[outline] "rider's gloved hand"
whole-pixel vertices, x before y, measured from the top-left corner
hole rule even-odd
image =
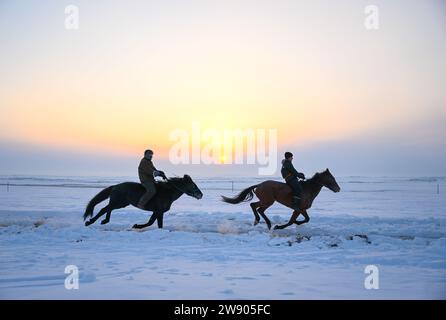
[[[305,179],[305,175],[303,173],[299,173],[298,176],[300,179]]]
[[[153,176],[155,177],[162,176],[163,172],[158,170],[156,170],[153,172]]]
[[[159,170],[154,172],[154,176],[159,176],[166,180],[167,180],[167,178],[164,172]]]

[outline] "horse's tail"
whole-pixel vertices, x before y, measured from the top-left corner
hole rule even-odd
[[[243,190],[236,196],[231,198],[223,196],[222,197],[222,201],[232,204],[236,204],[240,203],[244,201],[249,201],[253,198],[253,194],[254,190],[258,185],[253,185]]]
[[[83,216],[84,220],[86,220],[90,215],[90,218],[93,214],[94,206],[101,202],[108,198],[109,198],[111,191],[114,186],[111,186],[106,188],[101,191],[91,199],[86,208],[85,212]]]

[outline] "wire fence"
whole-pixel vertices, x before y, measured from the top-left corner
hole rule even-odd
[[[0,186],[6,187],[6,191],[9,192],[12,187],[37,187],[60,188],[75,188],[98,189],[102,189],[114,184],[75,184],[77,183],[69,184],[64,183],[62,184],[56,184],[34,183],[0,183]],[[241,190],[247,187],[248,181],[240,182],[242,181],[226,180],[206,180],[206,182],[202,183],[197,182],[201,190],[219,190],[234,191]]]

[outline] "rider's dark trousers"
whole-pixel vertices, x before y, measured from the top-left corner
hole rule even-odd
[[[294,195],[300,197],[302,190],[302,188],[297,178],[292,178],[286,181],[287,186],[288,185],[292,188]]]
[[[156,191],[155,183],[151,181],[147,181],[143,183],[141,183],[144,187],[146,189],[146,193],[140,198],[139,203],[138,205],[143,206],[144,206],[149,202],[151,198],[155,195]]]

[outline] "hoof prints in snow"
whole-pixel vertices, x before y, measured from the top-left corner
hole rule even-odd
[[[365,240],[367,244],[371,244],[371,242],[368,237],[367,235],[357,234],[353,236],[349,236],[348,235],[347,240],[352,240],[356,237],[358,237]]]
[[[366,244],[370,244],[372,243],[367,235],[357,234],[351,235],[345,237],[341,236],[331,235],[322,236],[300,235],[295,236],[290,239],[286,240],[279,236],[275,236],[267,243],[271,246],[292,246],[296,244],[300,244],[312,240],[319,248],[328,247],[335,248],[333,247],[338,247],[347,240],[349,241],[354,240],[360,240]]]

